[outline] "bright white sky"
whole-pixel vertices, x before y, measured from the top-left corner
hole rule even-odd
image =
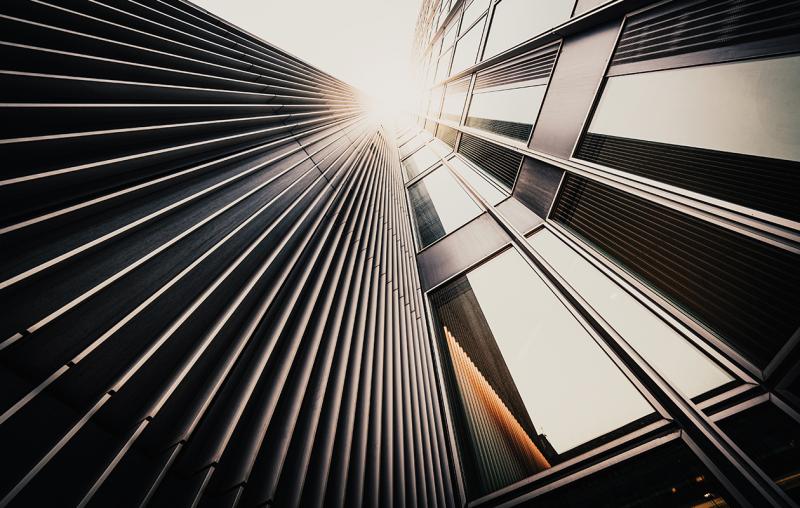
[[[371,95],[386,97],[402,95],[410,89],[409,65],[416,19],[421,0],[192,0],[198,5]]]

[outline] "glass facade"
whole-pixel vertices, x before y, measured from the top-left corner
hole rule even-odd
[[[497,3],[489,33],[484,54],[484,59],[493,56],[517,45],[569,19],[575,2],[568,0],[502,0]],[[521,23],[524,18],[527,22]]]
[[[674,329],[645,308],[642,304],[551,232],[543,228],[529,237],[529,243],[587,302],[596,311],[649,363],[689,397],[694,398],[734,381],[731,375],[691,344]]]
[[[465,125],[493,132],[523,141],[527,141],[546,90],[545,85],[527,87],[485,91],[473,94]]]
[[[454,75],[471,66],[475,63],[476,58],[481,38],[483,28],[482,23],[478,23],[472,28],[462,37],[457,42],[450,74]]]
[[[408,194],[416,227],[415,229],[419,246],[423,248],[438,240],[480,214],[481,209],[460,186],[448,169],[442,166],[438,168],[408,188]]]
[[[466,499],[472,506],[683,506],[700,507],[792,505],[800,488],[797,445],[800,403],[799,327],[800,237],[799,182],[800,48],[794,40],[800,8],[790,2],[645,2],[637,12],[625,12],[619,3],[590,0],[476,0],[464,3],[452,70],[432,85],[447,87],[439,126],[454,151],[441,162],[452,174],[447,186],[456,202],[473,193],[485,211],[465,214],[448,230],[436,228],[436,252],[418,252],[417,262],[432,317],[430,325],[438,349]],[[406,186],[417,225],[425,208],[414,183]],[[422,63],[443,36],[441,31],[417,42]]]
[[[494,490],[559,463],[572,450],[651,414],[654,410],[602,349],[591,334],[516,250],[510,249],[430,295],[441,346],[452,365],[452,398],[467,434],[463,439],[466,453],[475,457],[478,465],[475,475],[482,486],[480,494]]]

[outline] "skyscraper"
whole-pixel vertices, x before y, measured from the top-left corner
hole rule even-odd
[[[418,20],[415,45],[426,92],[417,124],[426,131],[400,147],[403,162],[418,250],[417,259],[442,366],[465,498],[474,506],[529,504],[533,506],[791,506],[800,501],[797,396],[800,259],[798,252],[800,171],[800,47],[797,43],[799,8],[790,2],[688,1],[649,2],[475,0],[424,2]]]
[[[368,100],[352,86],[184,0],[11,1],[0,5],[3,114],[0,237],[0,394],[0,506],[796,506],[800,501],[800,84],[800,5],[793,1],[683,0],[423,0],[414,41],[422,99],[418,112],[398,129],[368,111]]]

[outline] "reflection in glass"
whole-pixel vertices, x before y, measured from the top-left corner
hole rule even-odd
[[[476,58],[481,39],[483,28],[483,23],[478,23],[465,35],[459,40],[456,46],[453,62],[450,74],[453,75],[471,66],[475,63]]]
[[[442,50],[447,50],[454,42],[457,35],[456,23],[452,23],[447,29],[447,31],[443,37]]]
[[[787,160],[800,161],[800,117],[797,113],[800,109],[800,55],[666,70],[611,77],[607,81],[588,130],[593,133]]]
[[[449,75],[449,71],[450,63],[452,55],[452,48],[440,57],[434,81],[436,83],[438,83],[445,79]]]
[[[651,365],[688,397],[695,397],[733,381],[734,378],[589,262],[547,229],[541,229],[528,238],[529,242],[545,259],[587,302],[597,312]]]
[[[470,78],[466,77],[458,80],[447,85],[445,95],[442,111],[442,118],[459,124],[461,117],[469,85]]]
[[[467,126],[483,129],[516,139],[527,141],[536,118],[544,96],[546,85],[524,87],[482,92],[473,94],[466,122]]]
[[[400,156],[402,158],[406,157],[415,151],[428,141],[432,136],[425,132],[421,132],[412,139],[406,142],[399,148]]]
[[[527,40],[558,25],[569,18],[575,2],[571,0],[502,0],[496,6],[487,40],[486,49],[482,58],[486,59]]]
[[[428,106],[428,116],[432,118],[438,117],[440,110],[443,95],[444,91],[444,87],[438,87],[431,92],[430,100]]]
[[[437,318],[442,346],[452,365],[449,391],[464,431],[460,433],[465,454],[472,456],[473,476],[480,493],[491,491],[547,468],[580,451],[579,447],[622,427],[639,425],[653,409],[558,298],[513,248],[454,281],[432,294],[432,307]]]
[[[488,175],[481,174],[476,170],[471,167],[459,157],[452,157],[449,161],[453,168],[486,200],[494,206],[506,198],[508,194],[500,190],[497,185],[488,180]]]
[[[406,180],[410,180],[423,172],[434,164],[440,161],[439,155],[428,145],[423,147],[404,161],[403,164],[405,170]]]
[[[408,188],[409,198],[415,221],[417,237],[421,249],[427,246],[463,225],[481,213],[481,209],[458,183],[446,167],[440,167]]]
[[[800,503],[800,424],[772,403],[767,401],[717,422],[720,428],[744,451],[748,454],[759,467],[784,490],[793,501]]]
[[[486,11],[490,3],[490,0],[473,0],[465,10],[464,13],[460,30],[461,33],[466,32],[477,19],[481,15]]]

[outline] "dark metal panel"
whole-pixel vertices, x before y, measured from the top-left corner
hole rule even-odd
[[[43,505],[115,505],[125,502],[177,506],[216,503],[309,505],[455,505],[451,451],[446,446],[442,402],[419,316],[424,315],[397,148],[384,130],[366,121],[357,90],[195,6],[179,0],[128,2],[106,0],[95,3],[11,3],[2,7],[1,29],[11,44],[0,48],[9,71],[0,77],[16,104],[1,105],[14,127],[4,124],[0,137],[13,171],[0,180],[5,206],[0,221],[0,236],[17,246],[0,257],[0,299],[5,306],[0,326],[0,370],[6,388],[0,397],[0,446],[15,456],[0,481],[0,504]]]
[[[537,226],[545,222],[541,217],[534,213],[526,206],[514,197],[510,197],[496,206],[497,211],[503,215],[517,231],[524,234],[531,231]]]
[[[483,214],[420,253],[417,258],[423,292],[428,290],[479,261],[499,249],[509,241],[508,237],[492,219],[487,214]]]
[[[556,194],[563,175],[564,170],[530,157],[525,157],[512,195],[523,203],[541,218],[546,218]]]
[[[583,124],[593,103],[595,94],[602,79],[621,24],[621,20],[609,22],[564,40],[529,146],[534,149],[567,159],[571,156],[573,147],[581,132]]]

